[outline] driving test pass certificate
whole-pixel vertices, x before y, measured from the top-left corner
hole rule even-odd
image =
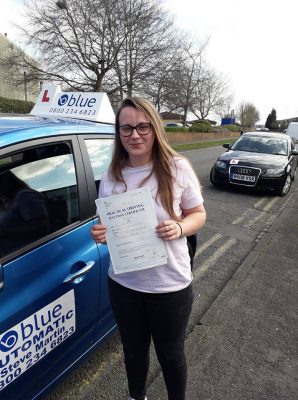
[[[125,192],[121,194],[103,198],[97,199],[96,204],[99,216],[102,223],[107,227],[106,236],[108,246],[115,274],[146,269],[161,265],[167,263],[167,255],[163,240],[157,237],[154,227],[158,224],[151,194],[148,188],[141,188],[134,190]]]

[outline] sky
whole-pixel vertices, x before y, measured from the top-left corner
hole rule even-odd
[[[273,107],[277,113],[277,119],[298,117],[298,61],[297,48],[298,30],[297,26],[298,4],[296,0],[172,0],[163,0],[164,6],[174,17],[179,28],[188,33],[200,44],[209,38],[205,54],[208,65],[224,76],[228,83],[234,99],[231,108],[236,111],[241,102],[250,102],[259,110],[261,118],[258,124],[264,124]],[[18,40],[11,21],[20,21],[20,15],[24,0],[1,0],[0,27],[0,33],[7,33],[10,40]]]

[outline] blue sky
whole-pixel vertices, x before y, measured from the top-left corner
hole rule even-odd
[[[236,109],[240,102],[244,101],[253,103],[260,112],[261,116],[260,123],[264,123],[273,106],[276,110],[278,119],[298,117],[298,104],[297,100],[298,86],[298,59],[296,52],[298,34],[297,26],[298,4],[295,0],[203,0],[163,0],[164,7],[168,9],[175,18],[176,24],[182,29],[192,35],[200,43],[209,37],[209,41],[206,51],[206,57],[209,64],[219,73],[224,74],[234,95],[234,101],[231,108]],[[0,33],[7,33],[10,40],[17,40],[11,20],[20,21],[20,16],[23,0],[1,0]]]

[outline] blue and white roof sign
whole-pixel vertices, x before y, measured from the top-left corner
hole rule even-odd
[[[68,117],[113,124],[115,123],[115,114],[106,93],[100,92],[62,92],[60,85],[52,85],[48,84],[43,86],[36,103],[30,114],[45,117]]]

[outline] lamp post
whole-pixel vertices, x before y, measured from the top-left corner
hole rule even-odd
[[[27,80],[27,75],[25,70],[24,72],[24,93],[25,101],[28,101],[28,95]]]

